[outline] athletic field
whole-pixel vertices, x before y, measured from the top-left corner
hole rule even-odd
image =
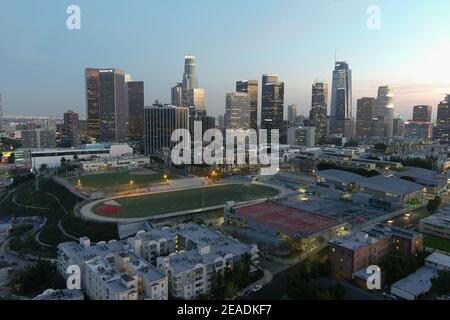
[[[228,201],[236,201],[236,202],[261,199],[278,195],[278,190],[270,187],[258,185],[226,185],[222,186],[161,193],[157,194],[141,196],[119,198],[112,201],[106,201],[94,207],[95,213],[101,216],[119,218],[140,218],[144,217],[188,210],[199,209],[224,204]]]
[[[150,171],[125,171],[123,172],[101,173],[97,174],[85,175],[79,177],[75,177],[67,179],[70,184],[81,188],[85,187],[93,189],[100,189],[117,187],[127,185],[131,185],[135,188],[141,188],[146,187],[150,184],[159,182],[163,182],[163,174]],[[172,179],[174,177],[168,177]]]

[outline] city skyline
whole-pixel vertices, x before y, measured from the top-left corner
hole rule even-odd
[[[307,115],[311,104],[310,86],[317,78],[330,83],[336,48],[338,60],[348,61],[353,71],[353,105],[359,97],[372,96],[379,86],[391,83],[395,94],[395,110],[406,119],[411,118],[413,105],[433,105],[433,120],[436,116],[437,105],[449,90],[443,70],[449,69],[448,55],[450,48],[443,40],[449,28],[440,12],[448,12],[449,3],[435,2],[431,5],[415,3],[379,1],[383,21],[380,30],[369,30],[366,25],[368,0],[341,4],[330,1],[322,1],[313,6],[292,1],[260,2],[256,9],[260,18],[252,18],[244,13],[236,13],[236,25],[240,28],[255,23],[257,27],[237,37],[230,37],[236,27],[227,25],[224,17],[236,5],[235,1],[211,5],[201,1],[187,6],[182,3],[169,1],[163,4],[145,3],[124,8],[122,4],[108,4],[107,18],[137,16],[125,29],[120,23],[109,32],[101,26],[112,21],[98,14],[102,4],[79,1],[83,19],[81,30],[70,31],[65,28],[66,4],[38,4],[46,8],[45,23],[42,16],[35,15],[37,4],[24,5],[19,3],[6,3],[0,23],[18,32],[13,36],[0,31],[1,44],[4,58],[0,62],[0,67],[7,76],[0,80],[5,115],[59,116],[69,107],[85,118],[83,69],[93,66],[122,68],[145,83],[145,104],[150,105],[156,99],[170,103],[170,87],[179,79],[182,68],[180,61],[185,54],[192,53],[197,57],[197,73],[205,92],[205,102],[208,112],[214,115],[223,114],[225,93],[233,90],[233,83],[242,79],[258,79],[266,72],[276,72],[286,85],[285,106],[295,104],[299,106],[299,114]],[[183,10],[197,17],[211,11],[204,23],[196,22],[184,33],[174,34],[176,27],[160,30],[155,28],[157,21],[149,22],[141,18],[150,12],[162,14],[171,10],[180,15]],[[265,18],[274,18],[282,16],[284,21],[267,34],[272,40],[271,45],[263,47],[261,28]],[[316,26],[313,18],[327,18],[327,26],[337,21],[331,14],[336,9],[346,17],[337,30]],[[44,71],[51,68],[62,69],[61,80],[54,84],[54,77],[45,75]],[[126,40],[120,37],[131,28],[140,28],[141,32]],[[231,45],[239,46],[239,52],[229,53],[223,49]],[[101,35],[105,40],[92,46],[88,45]],[[323,45],[312,46],[318,36],[323,38]],[[208,39],[214,35],[219,41],[203,43],[202,39]],[[148,44],[138,43],[143,36],[149,40]],[[337,32],[347,36],[334,41]],[[117,40],[123,41],[123,47],[117,46]],[[156,43],[161,50],[150,49]],[[407,8],[408,15],[399,16]],[[433,30],[433,40],[427,36]],[[18,15],[24,19],[10,19]],[[308,52],[303,51],[304,46],[308,46]],[[244,8],[252,4],[245,3]]]

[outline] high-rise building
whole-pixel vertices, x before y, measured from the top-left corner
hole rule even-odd
[[[393,129],[394,107],[394,100],[393,87],[389,86],[383,86],[379,87],[378,92],[378,116],[384,118],[385,124],[385,137],[393,137]]]
[[[394,115],[393,126],[393,136],[396,137],[402,137],[404,132],[404,122],[401,116],[400,115],[396,115],[395,117]]]
[[[335,69],[333,72],[331,107],[331,114],[330,133],[340,135],[348,139],[352,138],[354,134],[354,120],[352,114],[352,72],[347,62],[335,62]]]
[[[262,97],[261,120],[261,127],[264,129],[278,129],[281,131],[283,127],[284,113],[284,83],[279,81],[278,76],[271,74],[265,74],[262,78]]]
[[[357,100],[357,106],[356,129],[356,137],[368,137],[372,135],[372,123],[373,119],[377,117],[377,99],[369,97],[364,97]]]
[[[298,127],[292,127],[287,130],[287,143],[291,146],[301,146],[314,147],[315,145],[315,132],[316,128],[314,127],[309,127],[302,126]]]
[[[218,128],[220,129],[224,129],[225,127],[225,116],[223,115],[219,115],[218,118]]]
[[[189,54],[185,56],[184,73],[182,83],[182,106],[186,107],[193,106],[192,101],[196,93],[191,91],[191,90],[198,88],[198,84],[196,66],[196,60],[194,55]]]
[[[88,134],[98,139],[103,142],[124,141],[126,139],[127,131],[128,112],[126,104],[125,81],[125,75],[122,70],[114,69],[98,69],[88,68],[85,73],[86,75],[86,94],[87,106]]]
[[[310,124],[316,128],[315,132],[316,136],[316,143],[320,143],[327,135],[327,126],[328,118],[327,120],[328,106],[328,83],[324,82],[315,82],[312,86],[312,101],[310,113],[309,118]]]
[[[258,115],[258,80],[245,80],[236,82],[236,92],[247,93],[250,98],[250,127],[256,130],[258,126],[257,127]]]
[[[144,81],[130,81],[126,83],[127,98],[128,112],[128,137],[135,139],[143,139],[144,113]]]
[[[171,89],[171,104],[175,106],[182,106],[183,96],[183,87],[182,83],[176,83]]]
[[[298,110],[297,105],[293,104],[288,106],[288,122],[293,124],[297,116],[298,112]]]
[[[407,121],[409,122],[405,122],[404,129],[404,137],[409,139],[420,140],[428,140],[432,139],[432,133],[433,129],[432,124],[431,122],[423,122]]]
[[[416,122],[431,122],[432,116],[432,106],[428,105],[416,105],[418,106],[414,106],[413,115],[413,121]]]
[[[88,68],[85,70],[86,92],[86,105],[87,127],[87,134],[94,138],[98,138],[100,134],[100,114],[99,99],[100,95],[99,90],[99,69]]]
[[[188,89],[188,107],[194,107],[194,108],[196,112],[201,111],[206,111],[205,107],[204,98],[204,89],[198,88]]]
[[[79,129],[79,114],[73,111],[73,110],[69,110],[63,114],[63,122],[64,120],[63,132],[65,136],[68,136],[71,130]]]
[[[450,95],[447,95],[445,100],[439,103],[438,107],[436,128],[434,135],[435,139],[439,140],[442,143],[446,144],[450,144]]]
[[[245,93],[238,92],[226,93],[225,127],[228,129],[241,129],[246,130],[250,129],[251,117],[250,98],[249,94]]]
[[[3,110],[2,97],[0,94],[0,132],[2,131],[3,117]]]
[[[171,141],[171,137],[174,130],[179,129],[189,129],[189,109],[185,107],[178,107],[167,105],[154,104],[153,106],[144,108],[144,150],[146,155],[154,155],[166,148],[172,149],[175,143]]]
[[[21,132],[22,136],[22,147],[26,149],[35,149],[56,148],[56,135],[55,131],[44,129],[35,129],[33,130],[24,130]]]

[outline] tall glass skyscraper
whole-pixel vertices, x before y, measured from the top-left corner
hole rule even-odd
[[[310,119],[311,125],[316,128],[315,132],[316,138],[315,140],[317,144],[327,136],[327,128],[328,98],[328,83],[324,82],[315,82],[312,86],[312,101],[309,119]]]
[[[183,88],[187,90],[193,89],[198,87],[197,77],[195,56],[194,56],[190,54],[185,56],[185,64],[183,78]]]
[[[144,104],[144,81],[130,81],[126,83],[127,98],[128,112],[128,137],[135,139],[143,139],[143,126]]]
[[[284,83],[279,81],[278,76],[271,74],[265,74],[262,78],[262,97],[261,120],[261,127],[264,129],[279,129],[280,131],[283,129],[284,111]]]
[[[393,132],[394,110],[394,97],[393,90],[392,86],[386,85],[388,86],[383,86],[379,87],[377,100],[378,102],[378,117],[384,119],[385,123],[385,137],[393,137]]]
[[[258,112],[258,80],[245,80],[236,82],[236,92],[247,93],[250,98],[250,128],[257,130]]]
[[[114,69],[101,69],[89,68],[85,70],[86,82],[86,100],[87,110],[88,132],[92,137],[98,139],[103,142],[125,141],[127,134],[128,111],[126,102],[125,75],[122,70]]]
[[[354,120],[352,114],[352,73],[347,62],[336,62],[334,72],[333,70],[331,107],[331,116],[330,133],[335,134],[339,134],[348,139],[352,138],[354,134]]]

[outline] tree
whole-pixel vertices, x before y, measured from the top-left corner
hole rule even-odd
[[[11,153],[8,159],[8,164],[14,164],[15,162],[15,153]]]
[[[39,169],[40,172],[43,173],[41,172],[46,172],[48,169],[48,165],[46,164],[41,164],[40,168]]]
[[[354,148],[358,147],[358,143],[357,141],[352,139],[353,140],[348,141],[350,142],[345,143],[344,147],[349,148],[356,147]]]
[[[430,215],[434,214],[438,209],[442,201],[442,199],[438,196],[436,196],[435,199],[429,201],[427,205],[427,209]]]
[[[450,293],[450,271],[441,271],[438,277],[431,280],[432,286],[432,290],[438,294],[439,295],[449,295]]]

